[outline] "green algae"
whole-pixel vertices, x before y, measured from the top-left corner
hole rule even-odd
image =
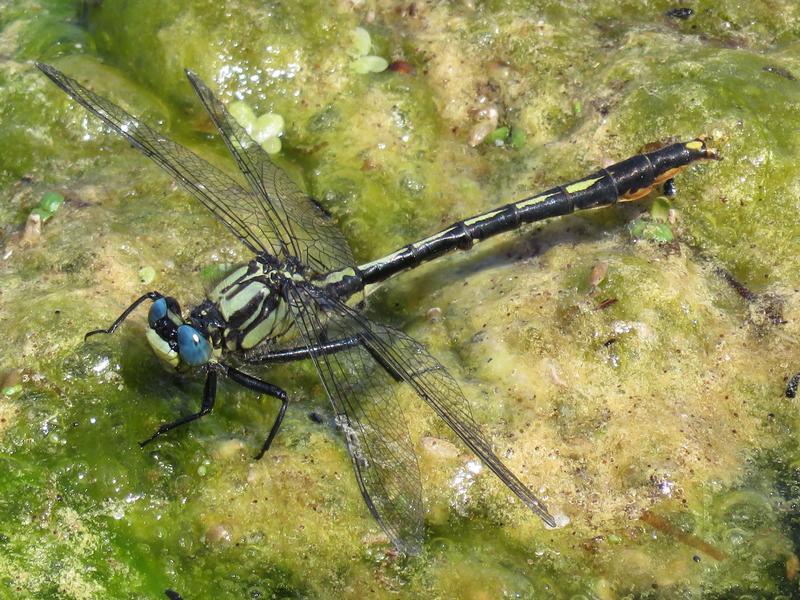
[[[774,67],[798,74],[798,16],[789,3],[698,2],[685,22],[665,17],[669,2],[535,3],[504,1],[408,7],[408,3],[217,3],[103,2],[78,15],[68,3],[15,1],[0,9],[0,218],[3,250],[0,265],[0,374],[19,372],[14,394],[0,396],[0,596],[45,598],[160,597],[168,586],[189,597],[400,597],[709,597],[797,595],[798,581],[786,567],[797,554],[797,406],[781,396],[785,378],[798,369],[798,145],[796,133],[800,87]],[[144,339],[141,316],[110,337],[82,342],[85,331],[106,325],[143,291],[139,271],[148,265],[159,288],[189,306],[231,265],[248,257],[228,232],[154,169],[34,71],[32,59],[50,61],[218,164],[228,164],[181,71],[188,66],[213,83],[227,101],[244,98],[256,114],[279,113],[285,121],[280,161],[333,214],[362,260],[369,260],[460,218],[579,176],[657,140],[708,135],[726,160],[693,166],[678,177],[668,245],[631,241],[625,227],[650,208],[649,201],[530,227],[386,284],[371,299],[371,316],[402,328],[425,342],[459,380],[499,454],[569,525],[547,532],[484,469],[466,489],[453,485],[472,459],[458,444],[453,455],[418,444],[428,507],[428,538],[422,557],[396,557],[363,505],[322,388],[309,365],[275,368],[268,378],[287,388],[293,401],[277,443],[259,464],[250,460],[278,407],[224,383],[213,415],[143,451],[138,446],[161,422],[196,409],[202,384],[161,370]],[[352,73],[352,31],[369,29],[372,53],[412,64],[416,72]],[[456,442],[441,423],[405,394],[413,438]],[[66,198],[32,244],[20,240],[27,216],[51,190]],[[495,108],[507,147],[466,144],[485,107]],[[722,267],[760,297],[748,302],[718,274]],[[778,297],[785,325],[763,317],[768,297]],[[589,275],[597,263],[607,263],[607,274],[594,286]]]

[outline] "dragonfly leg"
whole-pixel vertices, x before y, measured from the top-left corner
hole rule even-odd
[[[283,363],[309,359],[312,355],[316,356],[320,356],[332,354],[355,347],[361,344],[363,340],[358,336],[352,336],[352,337],[339,339],[318,344],[311,346],[304,346],[287,349],[271,351],[264,354],[247,356],[244,359],[247,364],[258,365]]]
[[[255,457],[256,460],[260,460],[269,448],[277,433],[283,421],[288,404],[288,400],[286,392],[280,388],[272,384],[259,379],[229,366],[224,365],[220,365],[225,375],[232,380],[242,386],[257,392],[269,395],[276,398],[281,401],[281,406],[278,414],[268,435],[259,452]]]
[[[357,335],[347,338],[342,338],[319,344],[269,352],[261,355],[245,357],[247,364],[273,364],[308,359],[313,355],[318,356],[328,355],[360,346],[397,382],[404,381],[404,377],[393,368],[377,351],[364,341],[362,335]],[[425,371],[411,373],[415,376],[423,375]]]
[[[141,448],[153,441],[164,433],[198,419],[208,414],[212,411],[215,402],[217,379],[217,372],[209,368],[207,374],[202,403],[199,411],[178,419],[172,422],[161,425],[155,433],[149,438],[139,443]]]
[[[668,178],[663,184],[663,191],[664,195],[671,198],[675,196],[677,192],[676,185],[673,178]]]
[[[120,325],[140,304],[146,300],[150,300],[154,301],[164,296],[156,291],[152,291],[143,295],[135,301],[127,308],[122,313],[112,324],[108,329],[101,329],[93,330],[85,334],[84,340],[93,335],[100,334],[112,334]]]

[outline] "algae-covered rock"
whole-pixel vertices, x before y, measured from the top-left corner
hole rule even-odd
[[[14,598],[160,598],[169,587],[187,598],[350,597],[791,597],[797,593],[798,427],[796,400],[783,397],[785,383],[799,368],[800,269],[798,112],[800,108],[799,14],[793,2],[698,1],[682,8],[668,2],[391,2],[66,2],[13,0],[0,8],[0,461],[0,596]],[[139,448],[160,424],[199,409],[203,381],[163,370],[144,339],[145,316],[135,312],[113,336],[82,336],[109,323],[153,286],[191,308],[233,266],[249,258],[246,248],[162,173],[37,72],[34,60],[51,63],[240,179],[182,72],[189,67],[256,126],[281,166],[328,211],[364,263],[458,220],[564,182],[666,141],[704,136],[724,160],[694,164],[676,177],[677,196],[668,203],[653,198],[526,227],[387,282],[367,299],[367,314],[423,341],[457,379],[497,453],[549,507],[560,527],[546,530],[409,390],[398,388],[419,458],[427,506],[425,543],[419,557],[398,555],[365,506],[324,388],[308,363],[253,372],[288,390],[291,401],[282,429],[264,460],[251,460],[277,415],[278,403],[224,382],[212,415]]]

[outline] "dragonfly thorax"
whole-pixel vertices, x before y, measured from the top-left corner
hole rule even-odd
[[[285,291],[287,283],[304,281],[300,265],[294,261],[279,263],[273,259],[260,257],[236,268],[214,287],[204,302],[192,311],[190,320],[207,331],[214,346],[231,351],[249,350],[261,344],[268,343],[287,334],[292,327]]]

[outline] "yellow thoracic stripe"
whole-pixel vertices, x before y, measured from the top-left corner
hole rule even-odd
[[[250,349],[272,334],[276,325],[286,320],[288,313],[288,307],[286,302],[280,300],[273,310],[270,311],[261,322],[250,330],[243,338],[240,345],[242,349]]]
[[[262,294],[269,295],[269,289],[259,281],[252,281],[229,296],[223,296],[220,301],[220,308],[226,320],[230,320],[235,314],[247,306],[257,295]]]

